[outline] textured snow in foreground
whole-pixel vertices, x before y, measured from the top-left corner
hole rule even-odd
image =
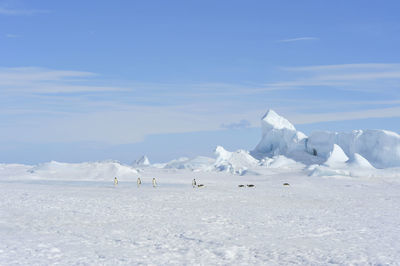
[[[137,174],[121,177],[118,187],[113,186],[112,176],[106,181],[83,181],[69,180],[68,173],[59,180],[24,180],[20,166],[15,166],[12,171],[9,167],[7,175],[15,175],[15,179],[5,178],[4,171],[0,171],[0,265],[47,265],[51,264],[74,265],[114,265],[155,264],[159,265],[184,264],[286,265],[290,264],[315,265],[338,264],[342,265],[389,264],[396,265],[400,260],[400,216],[398,210],[400,203],[398,179],[392,179],[382,176],[378,178],[332,178],[310,177],[299,171],[276,169],[264,169],[261,175],[238,176],[225,173],[201,172],[167,169],[146,169],[142,174],[143,186],[137,189],[136,182]],[[190,184],[193,177],[207,186],[201,189],[193,189]],[[157,177],[159,188],[153,188],[150,184],[151,177]],[[239,188],[238,184],[256,184],[255,188]],[[282,186],[287,181],[291,186]]]

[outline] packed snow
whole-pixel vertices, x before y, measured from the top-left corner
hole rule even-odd
[[[131,265],[142,264],[165,265],[175,264],[226,265],[286,265],[290,264],[311,265],[396,265],[400,260],[400,216],[398,210],[400,203],[400,137],[397,133],[380,130],[357,130],[349,133],[317,132],[308,136],[298,131],[289,121],[270,109],[262,119],[262,138],[253,151],[229,151],[218,145],[214,157],[181,158],[165,163],[152,163],[145,155],[129,166],[116,161],[73,163],[50,162],[37,165],[0,164],[0,265]],[[151,185],[154,177],[158,186]],[[114,176],[119,181],[114,185]],[[192,186],[193,178],[198,183]],[[139,177],[143,183],[136,182]]]

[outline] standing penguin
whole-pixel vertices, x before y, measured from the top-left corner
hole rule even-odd
[[[157,187],[157,183],[155,177],[154,179],[153,177],[152,182],[153,187]]]
[[[192,187],[195,188],[197,184],[195,179],[193,179],[192,183]]]
[[[138,177],[137,182],[137,183],[138,188],[141,184],[142,183],[140,177]]]
[[[114,179],[114,184],[115,186],[118,185],[118,180],[116,176]]]

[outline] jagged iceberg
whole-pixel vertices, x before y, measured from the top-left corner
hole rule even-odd
[[[363,157],[376,168],[381,168],[396,167],[400,166],[400,135],[394,132],[383,130],[353,130],[355,131],[345,133],[331,132],[315,132],[311,134],[306,143],[306,148],[309,153],[315,153],[319,156],[326,157],[333,148],[334,144],[339,145],[350,159],[354,159],[354,155],[357,153]]]
[[[256,158],[261,159],[265,157],[271,157],[275,155],[283,155],[309,165],[316,164],[320,164],[328,159],[332,152],[338,153],[337,145],[350,160],[360,160],[359,156],[363,157],[363,164],[368,163],[377,168],[381,168],[396,167],[400,166],[400,135],[394,132],[383,130],[357,130],[347,133],[330,132],[326,131],[322,132],[314,132],[308,137],[304,134],[296,129],[288,120],[280,116],[272,110],[269,110],[263,117],[261,121],[262,129],[262,139],[251,153]]]
[[[272,110],[268,110],[268,112],[263,116],[261,121],[262,131],[262,139],[256,147],[251,153],[254,157],[260,159],[267,156],[270,157],[277,155],[287,155],[295,151],[304,150],[304,144],[306,137],[306,135],[299,131],[286,119],[280,116]]]

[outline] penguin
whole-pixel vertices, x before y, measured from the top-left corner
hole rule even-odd
[[[118,185],[118,180],[116,176],[114,179],[114,184],[115,186]]]
[[[140,177],[139,178],[138,176],[137,183],[138,188],[141,184],[141,180]]]
[[[195,188],[196,186],[196,180],[194,178],[192,182],[192,187]]]
[[[153,187],[157,187],[157,183],[155,177],[154,179],[153,177],[152,182]]]

